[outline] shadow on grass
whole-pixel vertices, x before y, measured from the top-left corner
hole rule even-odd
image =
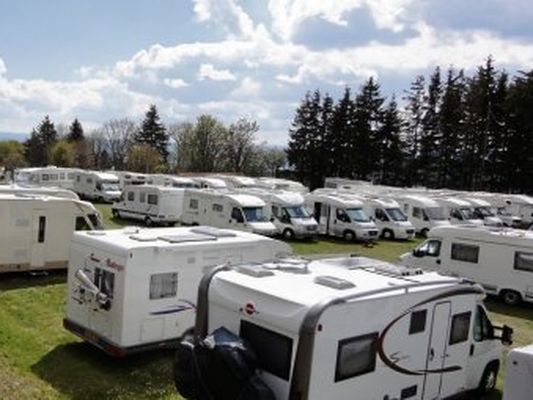
[[[152,351],[117,359],[107,355],[90,344],[79,342],[57,346],[45,355],[35,364],[31,368],[32,372],[67,397],[75,400],[96,399],[124,399],[151,398],[156,399],[175,393],[172,377],[172,362],[173,350]]]
[[[531,321],[533,318],[533,303],[522,303],[515,306],[511,306],[504,303],[499,298],[492,296],[488,296],[485,303],[489,311],[498,313],[503,314],[507,316],[519,318]]]
[[[4,291],[28,288],[33,287],[40,287],[65,283],[67,279],[67,271],[65,270],[42,271],[36,272],[16,272],[0,274],[0,292]]]

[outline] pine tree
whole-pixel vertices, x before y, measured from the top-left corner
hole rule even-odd
[[[168,143],[169,139],[164,125],[160,121],[157,109],[155,105],[151,105],[145,115],[145,118],[142,123],[141,128],[135,136],[134,141],[139,144],[146,144],[156,149],[161,156],[164,162],[166,163],[168,156]]]
[[[335,107],[333,98],[328,94],[326,93],[322,100],[320,120],[321,138],[323,150],[324,152],[322,156],[324,163],[322,169],[322,173],[324,177],[330,176],[334,175],[336,160],[336,133],[333,128],[333,126],[335,115]]]
[[[50,120],[49,116],[45,116],[37,128],[38,129],[33,129],[30,138],[25,143],[25,156],[31,166],[45,166],[49,164],[50,160],[50,152],[52,147],[57,140],[57,132],[54,125]]]
[[[67,141],[72,142],[77,142],[82,141],[85,139],[82,125],[76,117],[72,123],[69,128],[69,131],[67,135]]]
[[[331,150],[331,175],[340,177],[353,178],[353,173],[355,169],[352,156],[355,150],[353,146],[354,142],[350,139],[355,136],[353,133],[353,121],[354,103],[351,97],[350,89],[346,87],[343,96],[335,106],[332,121],[332,136],[329,142]]]
[[[419,74],[411,84],[410,89],[406,91],[404,99],[407,103],[406,108],[406,152],[408,153],[407,160],[407,174],[406,185],[410,186],[420,184],[421,178],[419,171],[420,143],[422,135],[423,126],[422,125],[425,94],[425,77]]]

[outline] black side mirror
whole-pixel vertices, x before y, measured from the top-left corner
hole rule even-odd
[[[500,339],[502,344],[507,345],[512,345],[513,343],[513,332],[514,332],[512,328],[506,325],[502,326],[504,327],[494,327],[495,330],[498,330],[502,332],[500,336],[493,335],[495,339]]]
[[[412,253],[414,257],[420,258],[424,256],[424,251],[417,249],[413,249]]]

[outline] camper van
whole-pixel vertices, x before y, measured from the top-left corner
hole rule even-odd
[[[176,188],[199,188],[199,184],[195,183],[193,179],[185,177],[180,177],[172,175],[160,174],[153,174],[148,177],[147,183],[160,186],[170,186]]]
[[[244,361],[225,356],[226,364],[210,363],[212,354],[217,354],[217,336],[226,336],[231,343],[240,340],[256,355],[259,372],[253,377],[260,380],[271,390],[276,400],[372,399],[441,399],[472,390],[484,393],[494,388],[500,363],[502,343],[511,343],[512,328],[493,326],[483,303],[484,293],[481,287],[468,281],[408,269],[362,257],[314,260],[282,260],[254,265],[246,264],[215,269],[205,276],[199,288],[195,337],[192,346],[186,342],[178,346],[178,354],[189,355],[191,363],[182,362],[184,357],[175,364],[175,379],[177,388],[189,389],[191,382],[200,381],[207,392],[217,384],[216,380],[224,380],[220,390],[236,390],[229,371],[242,370]],[[197,365],[196,369],[182,368],[188,364]]]
[[[226,183],[229,188],[238,189],[249,189],[258,188],[259,186],[257,183],[255,178],[245,176],[237,175],[227,175],[219,174],[214,177],[221,179]]]
[[[346,241],[363,240],[377,240],[379,232],[375,224],[364,211],[364,203],[359,199],[353,195],[330,191],[323,191],[317,190],[305,196],[305,204],[310,213],[311,212],[318,224],[318,230],[320,234],[344,238]]]
[[[119,179],[114,174],[92,171],[81,171],[76,174],[74,187],[74,191],[82,198],[104,202],[109,202],[111,203],[120,199],[121,193],[119,185]]]
[[[133,172],[125,171],[120,171],[110,170],[105,173],[111,174],[118,178],[119,186],[121,190],[126,186],[137,185],[142,185],[148,182],[149,176],[145,174]]]
[[[461,225],[484,226],[484,221],[482,217],[474,211],[474,208],[470,202],[456,197],[434,197],[434,199],[439,205],[443,207],[445,214],[452,225]]]
[[[224,191],[229,189],[229,188],[225,181],[219,178],[211,177],[197,176],[199,177],[191,177],[198,187],[205,189],[212,189],[220,191]]]
[[[269,177],[261,177],[256,179],[256,183],[257,187],[270,190],[279,190],[295,192],[305,194],[309,192],[309,189],[301,183],[296,181],[285,179]]]
[[[16,182],[25,185],[44,187],[54,187],[72,190],[74,189],[75,174],[80,171],[79,169],[69,168],[62,168],[54,166],[47,166],[49,167],[30,168],[18,170],[16,176]]]
[[[115,218],[128,218],[142,221],[148,226],[155,224],[172,226],[180,220],[183,208],[184,189],[150,185],[133,185],[129,186],[125,186],[120,200],[112,205],[112,213]]]
[[[245,232],[222,230],[206,227],[183,227],[179,228],[125,229],[108,231],[75,233],[72,242],[69,263],[66,313],[63,327],[108,353],[117,356],[176,344],[181,336],[190,332],[194,325],[198,285],[204,273],[216,265],[233,263],[266,261],[281,255],[291,253],[290,247],[282,242]]]
[[[504,226],[503,220],[495,211],[490,202],[484,199],[477,197],[463,197],[463,199],[469,202],[473,208],[475,216],[483,221],[485,226],[500,227]],[[507,226],[512,226],[512,223]]]
[[[506,211],[512,215],[520,218],[522,226],[529,227],[533,224],[533,198],[529,196],[525,195],[507,195],[503,197],[503,204]]]
[[[375,223],[380,232],[380,236],[386,239],[391,239],[410,240],[414,238],[415,234],[415,229],[412,223],[408,219],[401,209],[399,205],[395,200],[377,197],[363,197],[362,199],[365,211]]]
[[[206,189],[186,189],[184,194],[182,218],[181,222],[186,225],[207,225],[222,228],[227,228],[247,231],[259,234],[270,236],[276,235],[278,231],[274,224],[267,219],[266,214],[266,205],[264,201],[255,196],[245,194],[222,192]]]
[[[36,194],[0,194],[0,273],[13,271],[36,270],[42,270],[66,268],[68,259],[70,240],[75,230],[91,230],[103,228],[100,215],[92,204],[73,199],[52,197]]]
[[[523,301],[533,302],[533,232],[511,229],[469,228],[457,226],[436,228],[430,231],[428,239],[411,252],[401,256],[402,264],[438,271],[445,274],[469,278],[481,284],[489,294],[500,296],[505,303],[513,305]]]
[[[533,345],[529,345],[521,348],[514,348],[508,353],[506,365],[505,383],[502,400],[531,400],[533,389],[532,370],[533,372]]]
[[[411,223],[414,225],[416,232],[426,237],[429,231],[429,230],[435,227],[440,226],[450,225],[450,223],[445,215],[444,210],[435,200],[425,196],[413,194],[405,194],[403,195],[397,195],[393,198],[398,202]]]
[[[275,226],[284,238],[289,240],[294,239],[306,239],[315,237],[318,230],[318,225],[315,219],[312,217],[304,206],[304,198],[300,193],[285,191],[273,191],[257,189],[241,189],[239,192],[256,196],[266,202],[266,216]]]
[[[8,185],[0,185],[0,194],[16,194],[39,195],[44,195],[52,197],[58,197],[79,200],[79,196],[71,190],[59,188],[47,187],[21,186],[17,184],[12,184]]]

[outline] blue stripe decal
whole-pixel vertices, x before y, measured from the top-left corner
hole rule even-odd
[[[171,306],[164,309],[150,312],[150,315],[163,315],[177,313],[189,310],[195,310],[197,306],[193,303],[189,301],[182,299],[178,300],[183,304],[178,304],[174,306]]]

